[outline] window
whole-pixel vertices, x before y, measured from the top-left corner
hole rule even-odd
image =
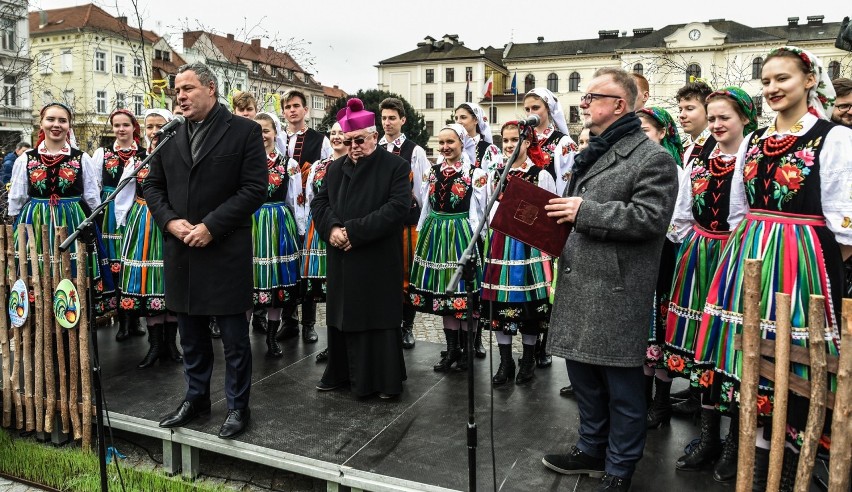
[[[432,136],[434,135],[434,121],[426,121],[425,123],[427,136],[431,137]]]
[[[464,100],[467,101],[473,102],[473,94],[471,90],[467,89],[465,91],[465,96]]]
[[[143,66],[142,59],[140,58],[134,58],[134,66],[133,73],[134,77],[142,77],[143,75]]]
[[[312,108],[315,110],[324,110],[325,108],[325,97],[316,95],[312,97]]]
[[[71,72],[73,68],[73,57],[71,49],[66,49],[62,51],[61,58],[61,72]]]
[[[473,67],[466,67],[465,70],[465,80],[468,81],[472,81],[473,79]]]
[[[39,72],[42,74],[48,74],[52,73],[51,60],[51,56],[52,56],[50,51],[42,51],[39,55]]]
[[[2,18],[4,19],[0,19],[0,49],[7,51],[17,51],[16,40],[16,22],[12,19]]]
[[[581,122],[581,114],[579,106],[569,106],[569,123],[576,124]]]
[[[3,94],[3,105],[11,107],[17,106],[17,80],[15,76],[7,75],[4,77]]]
[[[73,109],[75,102],[74,91],[71,89],[67,89],[63,91],[63,98],[64,102],[68,107]]]
[[[425,96],[425,108],[428,109],[434,109],[434,94],[432,93],[427,93]]]
[[[763,62],[763,57],[755,57],[752,62],[752,72],[751,77],[753,80],[757,80],[761,79],[761,75]]]
[[[454,100],[454,93],[452,92],[447,92],[445,95],[446,99],[445,104],[445,108],[453,109],[455,107]]]
[[[100,72],[106,72],[106,53],[101,51],[95,51],[95,71]]]
[[[51,91],[50,90],[46,90],[42,92],[42,100],[43,106],[48,104],[54,102],[54,99]]]
[[[688,64],[686,71],[686,83],[694,82],[696,78],[697,79],[701,77],[701,69],[699,65],[695,63]]]
[[[529,74],[525,77],[524,82],[524,92],[528,92],[535,88],[535,77],[531,74]]]
[[[277,77],[278,75],[278,67],[273,66],[270,68],[271,72],[271,76],[273,77]]]
[[[763,116],[762,108],[763,100],[762,95],[757,95],[759,96],[753,96],[752,99],[755,109],[755,113],[757,117]]]
[[[255,97],[257,97],[257,87],[253,85],[250,88],[250,93]]]
[[[162,59],[165,61],[170,61],[170,52],[168,51],[163,51],[162,54]]]
[[[446,68],[445,73],[445,82],[454,82],[454,68]]]
[[[163,58],[163,51],[158,49],[155,49],[154,55],[154,59],[157,60],[162,60]]]
[[[115,109],[125,108],[127,107],[126,100],[126,93],[122,93],[118,92],[120,93],[116,93],[115,105]]]
[[[554,73],[550,73],[547,78],[547,89],[554,93],[558,92],[558,76]]]
[[[425,78],[425,83],[434,83],[434,69],[426,69]]]
[[[144,110],[143,97],[142,95],[133,95],[133,112],[135,115],[139,115],[143,114]]]
[[[124,55],[115,55],[115,66],[114,70],[115,74],[121,75],[125,75],[125,59]]]
[[[288,68],[286,75],[286,77],[287,79],[292,81],[294,78],[294,71],[289,69]]]
[[[642,64],[640,63],[636,63],[633,67],[633,73],[639,74],[640,75],[644,75],[644,68]]]
[[[493,106],[491,106],[489,111],[490,115],[490,119],[489,123],[493,125],[496,124],[497,120],[497,108]]]
[[[100,114],[107,114],[107,95],[106,91],[96,91],[96,112]]]
[[[231,84],[230,82],[226,80],[223,85],[224,90],[224,94],[226,97],[231,94]]]
[[[578,92],[579,90],[581,80],[580,76],[578,72],[572,72],[569,77],[569,92]]]
[[[828,73],[829,79],[833,80],[840,77],[840,63],[837,61],[831,61],[828,65]]]
[[[256,61],[253,61],[252,64],[252,72],[254,73],[258,73],[260,68],[260,63]]]

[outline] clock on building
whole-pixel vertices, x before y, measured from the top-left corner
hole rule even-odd
[[[689,38],[694,41],[699,39],[701,35],[701,34],[700,30],[696,29],[692,29],[688,34]]]

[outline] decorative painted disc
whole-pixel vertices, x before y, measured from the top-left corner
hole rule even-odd
[[[21,327],[26,321],[29,314],[29,304],[28,289],[23,279],[18,279],[13,285],[11,290],[8,308],[11,324],[15,328]]]
[[[53,306],[54,314],[60,326],[67,329],[72,329],[76,327],[79,321],[80,308],[79,299],[75,285],[70,279],[63,279],[58,285],[54,294],[53,301]]]

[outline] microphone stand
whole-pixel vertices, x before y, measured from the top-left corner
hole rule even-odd
[[[474,337],[471,331],[471,324],[474,320],[473,315],[473,305],[474,293],[473,286],[476,275],[476,268],[477,242],[485,225],[488,221],[491,211],[512,167],[517,159],[521,145],[525,140],[531,126],[521,123],[520,128],[519,142],[502,171],[496,190],[488,200],[483,217],[473,234],[470,241],[459,260],[459,265],[448,283],[447,295],[457,293],[456,287],[460,280],[464,280],[465,289],[467,297],[467,311],[468,331],[466,352],[468,359],[467,381],[468,385],[468,414],[467,435],[469,491],[476,491],[477,426],[475,420],[475,405],[473,367]]]
[[[92,321],[94,287],[87,281],[87,329],[90,334],[91,348],[93,356],[91,358],[91,369],[96,409],[96,426],[98,445],[98,457],[100,477],[101,492],[108,492],[108,484],[106,458],[106,449],[103,414],[103,396],[97,337],[95,330],[95,325]],[[96,218],[116,197],[118,193],[130,183],[144,166],[163,146],[167,141],[174,137],[180,126],[176,126],[170,131],[161,134],[159,143],[153,151],[142,161],[136,166],[128,176],[120,181],[113,192],[82,221],[79,225],[59,247],[61,251],[67,250],[74,242],[78,236],[82,237],[86,245],[89,258],[96,249],[96,234],[93,225]]]

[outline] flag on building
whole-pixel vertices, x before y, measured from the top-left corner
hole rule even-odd
[[[489,99],[492,97],[493,83],[493,72],[485,82],[483,89],[483,99]]]
[[[511,93],[516,95],[518,94],[517,89],[517,73],[516,71],[512,78],[510,90],[511,88]]]

